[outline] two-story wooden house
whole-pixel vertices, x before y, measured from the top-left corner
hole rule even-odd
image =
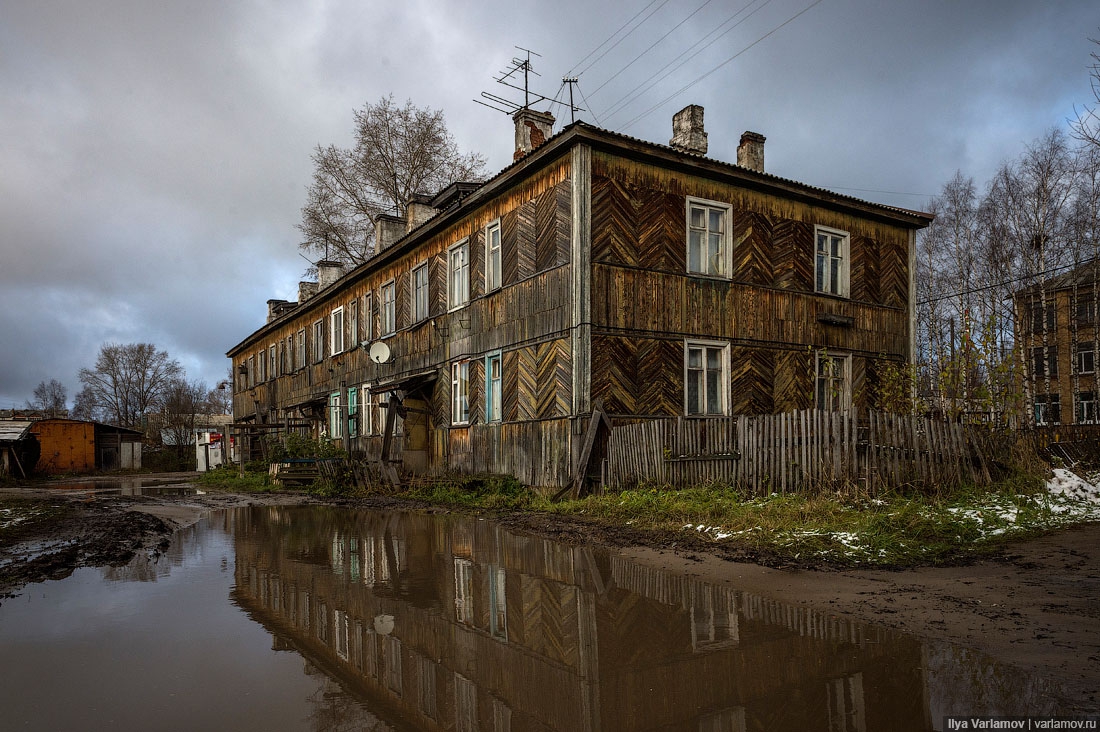
[[[410,204],[406,221],[386,216],[378,220],[376,255],[349,273],[321,262],[317,285],[303,283],[298,303],[269,301],[269,321],[229,351],[235,373],[235,420],[259,425],[307,424],[355,452],[378,455],[390,396],[400,403],[393,449],[409,472],[509,472],[531,486],[561,486],[568,482],[595,404],[613,420],[774,412],[817,406],[826,410],[866,404],[884,364],[906,362],[913,354],[915,232],[929,223],[929,215],[870,203],[768,174],[763,169],[764,136],[744,133],[735,165],[707,158],[702,107],[689,106],[676,115],[670,146],[653,144],[577,122],[551,137],[552,116],[525,109],[516,114],[517,161],[482,185],[459,184]]]

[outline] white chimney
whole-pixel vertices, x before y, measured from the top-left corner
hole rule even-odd
[[[697,105],[689,105],[675,114],[673,118],[673,136],[670,141],[670,146],[681,152],[702,155],[706,154],[708,147],[707,134],[704,130],[704,107]]]
[[[764,173],[764,144],[767,138],[759,133],[747,131],[742,134],[737,151],[737,165],[747,168]]]
[[[343,265],[339,262],[328,260],[322,260],[317,262],[318,276],[318,286],[319,290],[323,290],[333,284],[343,276]]]
[[[407,230],[405,220],[397,216],[382,214],[375,219],[375,249],[374,254],[378,254],[388,248],[399,239],[404,236]]]

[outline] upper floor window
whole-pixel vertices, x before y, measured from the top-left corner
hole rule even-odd
[[[424,263],[413,270],[412,277],[413,322],[418,322],[427,318],[429,314],[429,269],[428,264]]]
[[[688,341],[685,346],[685,412],[689,415],[722,415],[728,413],[729,351],[729,344]]]
[[[465,305],[469,299],[469,271],[468,240],[464,240],[449,249],[448,254],[448,309],[454,309]]]
[[[485,266],[485,290],[487,292],[500,288],[502,281],[501,235],[501,225],[499,219],[486,227],[485,238],[486,257]]]
[[[256,377],[255,356],[251,356],[248,358],[247,377],[248,388],[255,386],[256,382]]]
[[[334,355],[344,352],[345,329],[344,322],[344,307],[337,307],[331,313],[331,323],[330,327],[331,337],[331,354]]]
[[[823,351],[817,351],[816,356],[815,379],[815,394],[816,408],[820,410],[837,411],[851,408],[851,357],[847,355],[836,355]]]
[[[258,364],[257,382],[260,383],[266,381],[266,362],[265,349],[261,349],[257,354],[257,366]]]
[[[359,315],[359,302],[357,298],[350,301],[347,306],[348,332],[348,340],[346,345],[349,350],[353,350],[358,347],[360,342]]]
[[[1075,314],[1075,319],[1080,323],[1091,323],[1095,321],[1097,310],[1097,302],[1092,293],[1079,295],[1076,301]]]
[[[381,292],[381,335],[386,336],[396,332],[396,288],[394,280],[382,285]]]
[[[296,366],[299,368],[304,368],[307,364],[307,353],[306,330],[303,328],[298,331]]]
[[[815,262],[815,291],[845,297],[849,297],[849,268],[850,258],[848,233],[817,226],[815,230],[816,251]]]
[[[1056,310],[1054,302],[1049,302],[1045,307],[1040,303],[1036,303],[1032,305],[1029,313],[1031,333],[1053,332],[1056,327]]]
[[[279,375],[277,369],[277,347],[273,344],[268,347],[268,378],[273,379]]]
[[[460,361],[452,364],[452,424],[459,425],[469,424],[469,361]]]
[[[314,322],[313,329],[313,352],[312,354],[314,362],[320,362],[324,357],[324,322],[322,318]]]
[[[1091,374],[1095,372],[1095,342],[1086,342],[1077,344],[1077,371],[1081,374]]]
[[[286,344],[286,366],[288,373],[293,373],[295,370],[296,359],[295,340],[294,334],[287,335]]]
[[[500,352],[486,356],[485,365],[486,396],[485,401],[485,422],[497,422],[502,420],[502,393],[501,389],[502,381],[502,365]]]
[[[374,335],[373,324],[374,326],[373,313],[373,298],[372,293],[367,293],[362,299],[363,340],[368,341],[373,340]]]
[[[690,198],[687,202],[687,260],[689,273],[720,277],[730,277],[732,268],[732,255],[729,226],[730,214],[730,205]]]
[[[1057,378],[1058,374],[1058,350],[1056,346],[1045,347],[1040,346],[1032,348],[1033,375],[1037,378]]]

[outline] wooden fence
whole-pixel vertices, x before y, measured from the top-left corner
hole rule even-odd
[[[972,482],[983,486],[999,476],[1008,461],[1012,439],[983,427],[957,424],[915,416],[853,411],[838,413],[806,410],[777,415],[660,419],[612,427],[607,446],[606,483],[617,488],[642,483],[678,486],[724,483],[760,492],[852,487],[873,493],[888,487],[911,485],[928,489]]]

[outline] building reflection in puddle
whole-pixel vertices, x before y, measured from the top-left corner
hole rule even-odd
[[[458,730],[685,730],[719,732],[751,729],[836,731],[930,729],[920,642],[915,639],[636,564],[611,554],[515,534],[488,521],[448,515],[384,514],[339,508],[269,508],[229,513],[236,544],[236,603],[275,635],[277,645],[294,649],[394,727]]]

